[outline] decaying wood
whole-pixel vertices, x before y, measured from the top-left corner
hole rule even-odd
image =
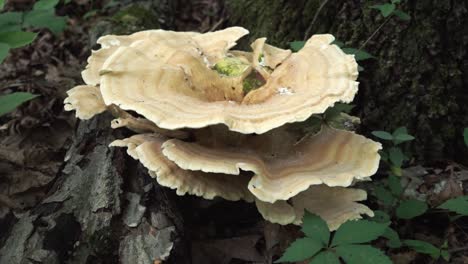
[[[2,232],[6,238],[0,241],[0,263],[137,263],[151,263],[166,259],[171,254],[171,258],[163,263],[188,263],[186,248],[183,242],[183,227],[172,200],[174,194],[167,189],[161,187],[147,175],[146,170],[125,155],[122,149],[109,148],[108,144],[114,139],[117,132],[110,129],[111,115],[101,115],[91,120],[81,123],[78,128],[71,147],[65,157],[65,164],[45,199],[37,206],[31,210],[17,215],[9,215],[10,222],[17,223],[4,226]]]

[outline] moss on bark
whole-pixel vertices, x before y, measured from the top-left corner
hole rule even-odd
[[[462,137],[463,126],[468,126],[468,58],[467,45],[468,4],[461,1],[444,1],[430,0],[422,1],[410,0],[403,3],[400,8],[411,15],[411,21],[402,21],[395,17],[390,18],[386,24],[367,44],[364,49],[374,55],[378,59],[365,61],[361,65],[366,69],[359,75],[360,89],[355,101],[357,105],[355,112],[362,120],[362,129],[366,132],[374,130],[392,130],[400,126],[406,126],[417,138],[410,148],[416,158],[430,160],[444,158],[450,158],[467,161],[466,148],[463,144]],[[226,7],[229,14],[228,24],[243,26],[249,29],[251,33],[249,41],[261,36],[267,36],[269,43],[285,47],[289,41],[305,39],[308,29],[311,34],[324,33],[331,33],[348,47],[359,48],[365,41],[385,20],[378,11],[369,7],[383,1],[328,1],[320,12],[312,25],[311,23],[322,1],[314,0],[284,1],[254,0],[226,0]],[[240,43],[246,48],[248,41]]]

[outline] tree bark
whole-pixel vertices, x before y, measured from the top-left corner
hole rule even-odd
[[[183,224],[173,201],[174,193],[160,186],[147,174],[147,170],[137,162],[128,158],[123,149],[109,148],[109,143],[114,140],[114,132],[109,126],[111,118],[106,114],[80,124],[71,147],[65,158],[66,162],[64,167],[46,198],[32,210],[16,216],[12,214],[7,217],[10,223],[7,227],[0,251],[0,263],[146,263],[153,263],[157,260],[166,259],[171,252],[171,259],[167,263],[190,263],[183,239]]]
[[[287,48],[290,41],[307,39],[311,34],[331,33],[347,47],[360,48],[380,25],[385,24],[363,48],[377,58],[360,62],[364,69],[358,79],[360,83],[359,92],[354,102],[357,106],[353,113],[361,118],[363,131],[368,133],[374,130],[392,130],[402,126],[408,127],[410,133],[416,136],[416,141],[409,148],[416,158],[427,160],[450,158],[467,162],[467,150],[463,143],[462,135],[463,127],[468,126],[468,60],[467,45],[468,3],[464,1],[411,0],[403,1],[399,8],[411,15],[411,21],[403,21],[392,15],[387,22],[372,5],[381,4],[387,1],[363,1],[353,0],[339,1],[317,0],[279,1],[257,0],[226,0],[226,8],[229,15],[228,24],[246,27],[251,33],[247,40],[240,43],[245,49],[254,38],[267,36],[269,43]]]

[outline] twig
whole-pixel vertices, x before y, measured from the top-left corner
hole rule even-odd
[[[313,18],[309,26],[306,31],[304,38],[304,41],[307,40],[310,34],[310,32],[312,29],[312,27],[317,19],[319,14],[328,1],[329,0],[324,0],[319,7],[315,13]]]
[[[366,39],[366,41],[360,46],[358,50],[362,50],[364,47],[368,42],[369,41],[373,38],[378,31],[390,20],[391,16],[388,16],[386,20],[370,35],[368,39]]]
[[[447,250],[451,253],[453,253],[463,251],[468,250],[468,246],[463,246],[465,247],[460,247]]]

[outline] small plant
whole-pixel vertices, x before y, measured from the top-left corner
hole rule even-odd
[[[0,116],[1,116],[13,110],[17,107],[23,103],[28,101],[38,96],[36,95],[24,92],[16,92],[6,95],[0,96]]]
[[[391,0],[390,2],[382,4],[376,5],[371,6],[371,8],[379,10],[382,16],[384,17],[388,17],[392,15],[394,15],[403,20],[407,21],[411,19],[411,18],[408,14],[403,11],[399,9],[397,9],[397,4],[401,4],[401,0]]]
[[[32,28],[48,28],[55,34],[60,33],[65,28],[67,17],[55,16],[55,6],[58,4],[59,0],[39,0],[33,6],[32,10],[25,12],[5,12],[0,14],[0,64],[8,54],[9,50],[27,45],[33,42],[37,35],[37,33],[26,31],[23,29]],[[0,10],[2,10],[4,5],[5,0],[0,0]]]
[[[290,245],[286,250],[282,257],[274,263],[301,261],[311,259],[309,264],[334,263],[340,263],[340,258],[347,263],[373,264],[377,263],[384,264],[393,262],[380,250],[366,243],[371,242],[384,234],[389,223],[381,223],[364,220],[359,220],[349,221],[341,225],[332,237],[329,229],[326,223],[319,216],[306,212],[304,216],[302,230],[306,237],[297,240]]]

